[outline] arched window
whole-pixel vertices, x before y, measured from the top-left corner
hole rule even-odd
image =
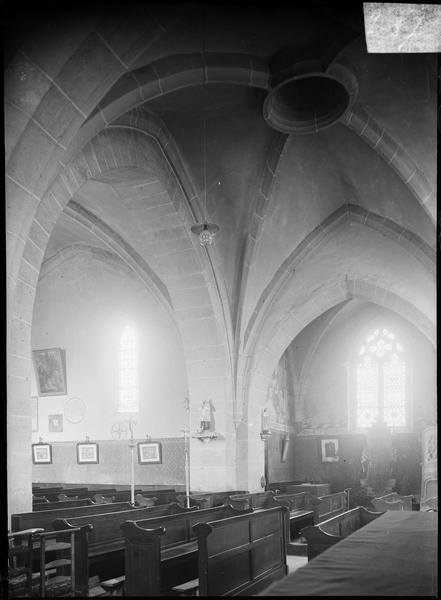
[[[138,367],[137,344],[136,336],[134,331],[130,326],[126,326],[121,334],[119,350],[119,361],[118,408],[118,412],[137,412],[139,408],[138,401]]]
[[[367,336],[358,351],[355,373],[356,386],[355,429],[364,429],[370,427],[375,421],[383,422],[390,427],[406,428],[408,420],[406,406],[406,364],[403,347],[392,332],[384,328],[378,328]]]

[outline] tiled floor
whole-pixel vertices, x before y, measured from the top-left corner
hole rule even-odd
[[[301,567],[307,564],[308,560],[306,556],[287,555],[288,573],[290,574],[300,567]]]

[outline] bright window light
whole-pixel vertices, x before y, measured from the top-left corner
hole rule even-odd
[[[369,427],[376,421],[384,421],[388,427],[406,427],[407,423],[406,412],[406,365],[403,355],[404,350],[402,345],[396,341],[395,335],[386,329],[378,329],[370,333],[358,351],[358,356],[356,368],[356,394],[355,425],[357,429],[365,429]]]
[[[126,326],[121,334],[119,350],[118,407],[118,412],[138,412],[139,408],[138,393],[138,367],[137,344],[136,336],[132,327]]]

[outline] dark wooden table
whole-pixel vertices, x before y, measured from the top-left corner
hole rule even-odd
[[[341,541],[312,560],[305,566],[269,587],[258,595],[265,596],[415,596],[437,597],[437,544],[438,512],[389,511]]]

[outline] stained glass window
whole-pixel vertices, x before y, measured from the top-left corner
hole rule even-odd
[[[135,332],[131,327],[127,326],[123,331],[120,339],[119,356],[119,393],[118,412],[137,412],[139,407],[138,404],[137,357],[137,348]]]
[[[378,397],[377,393],[378,387],[378,364],[367,354],[357,366],[357,402],[356,419],[358,427],[369,427],[374,422],[378,412]]]
[[[356,401],[355,420],[356,428],[366,428],[372,425],[376,420],[383,421],[390,427],[406,427],[406,366],[403,347],[396,339],[395,335],[386,328],[379,328],[369,334],[359,349],[356,370]]]

